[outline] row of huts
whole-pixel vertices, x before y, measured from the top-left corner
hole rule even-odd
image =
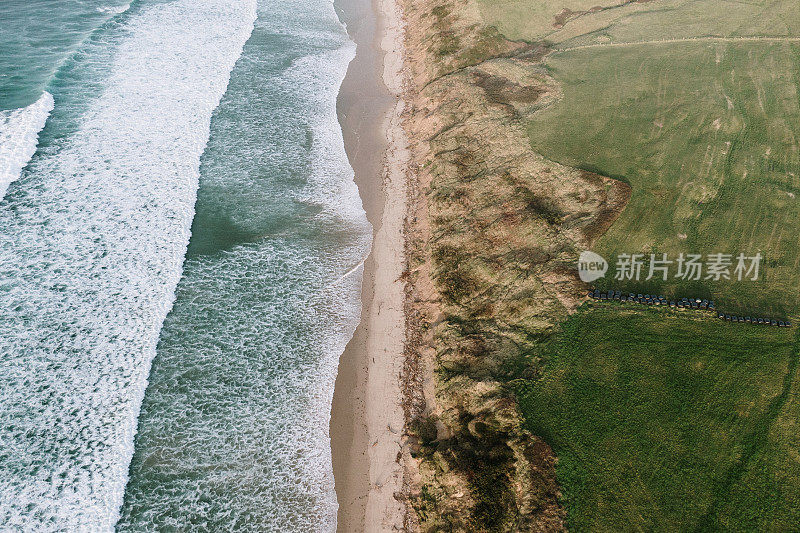
[[[676,308],[699,310],[716,310],[715,302],[704,299],[683,298],[677,299],[668,299],[663,295],[624,293],[614,290],[602,291],[594,289],[588,292],[588,297],[597,300],[609,300],[625,302],[632,302],[646,305],[665,306]],[[746,323],[784,327],[791,327],[791,322],[767,318],[747,317],[718,313],[718,318],[739,323]]]
[[[719,313],[718,318],[729,321],[741,323],[745,323],[783,327],[791,327],[790,321],[779,320],[766,318],[748,317],[750,316],[744,317]]]
[[[715,310],[715,303],[710,300],[682,298],[673,300],[669,300],[663,295],[638,294],[630,293],[623,293],[619,291],[611,290],[607,291],[593,290],[588,293],[588,297],[599,300],[610,300],[639,303],[647,305],[666,306],[677,308],[711,310]]]

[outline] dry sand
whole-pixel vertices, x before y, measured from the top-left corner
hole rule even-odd
[[[403,225],[406,209],[406,171],[409,157],[405,135],[401,126],[403,77],[402,64],[402,17],[394,0],[337,0],[336,6],[357,46],[357,56],[350,65],[339,95],[338,109],[347,151],[368,217],[374,228],[373,246],[365,265],[362,294],[362,320],[340,361],[331,415],[331,440],[336,491],[339,503],[338,530],[346,533],[402,530],[406,506],[394,496],[402,491],[403,468],[399,461],[404,421],[400,383],[405,339],[404,288],[401,276],[405,267]]]

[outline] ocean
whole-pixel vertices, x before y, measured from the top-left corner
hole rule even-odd
[[[6,0],[0,8],[0,352],[0,529],[122,531],[187,530],[334,531],[337,506],[332,477],[328,423],[338,359],[359,320],[361,274],[371,235],[347,159],[336,114],[336,94],[355,51],[329,0],[135,0],[130,3],[95,0]]]

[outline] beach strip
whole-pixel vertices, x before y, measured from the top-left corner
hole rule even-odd
[[[403,79],[403,27],[399,7],[393,0],[337,0],[336,5],[351,37],[357,43],[357,52],[340,90],[338,110],[346,147],[368,218],[375,230],[372,250],[365,263],[362,293],[362,320],[340,361],[331,415],[331,443],[336,490],[339,503],[338,528],[339,532],[384,531],[402,529],[406,516],[405,505],[395,496],[402,492],[403,472],[400,455],[404,423],[400,377],[403,366],[405,331],[403,271],[405,267],[403,226],[406,213],[406,177],[409,159],[406,137],[401,125]]]

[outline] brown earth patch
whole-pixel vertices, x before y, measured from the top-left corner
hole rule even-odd
[[[604,234],[608,231],[611,226],[619,217],[630,199],[632,191],[631,187],[624,182],[586,171],[582,171],[581,177],[589,182],[597,184],[600,183],[606,188],[606,195],[603,203],[600,207],[598,212],[590,223],[583,228],[584,237],[588,243],[592,244]]]
[[[557,29],[561,29],[566,23],[569,19],[575,17],[573,16],[584,14],[586,11],[573,11],[567,8],[563,8],[559,13],[555,15],[553,27]]]
[[[650,3],[657,0],[627,0],[619,4],[608,6],[595,6],[587,10],[575,11],[565,8],[555,15],[554,18],[553,29],[562,29],[569,21],[586,15],[619,8],[633,3],[640,4]]]
[[[545,91],[544,87],[532,86],[522,86],[507,79],[496,76],[492,76],[484,72],[476,71],[472,73],[474,83],[486,91],[486,95],[490,102],[497,103],[508,103],[515,102],[532,103],[538,100]]]

